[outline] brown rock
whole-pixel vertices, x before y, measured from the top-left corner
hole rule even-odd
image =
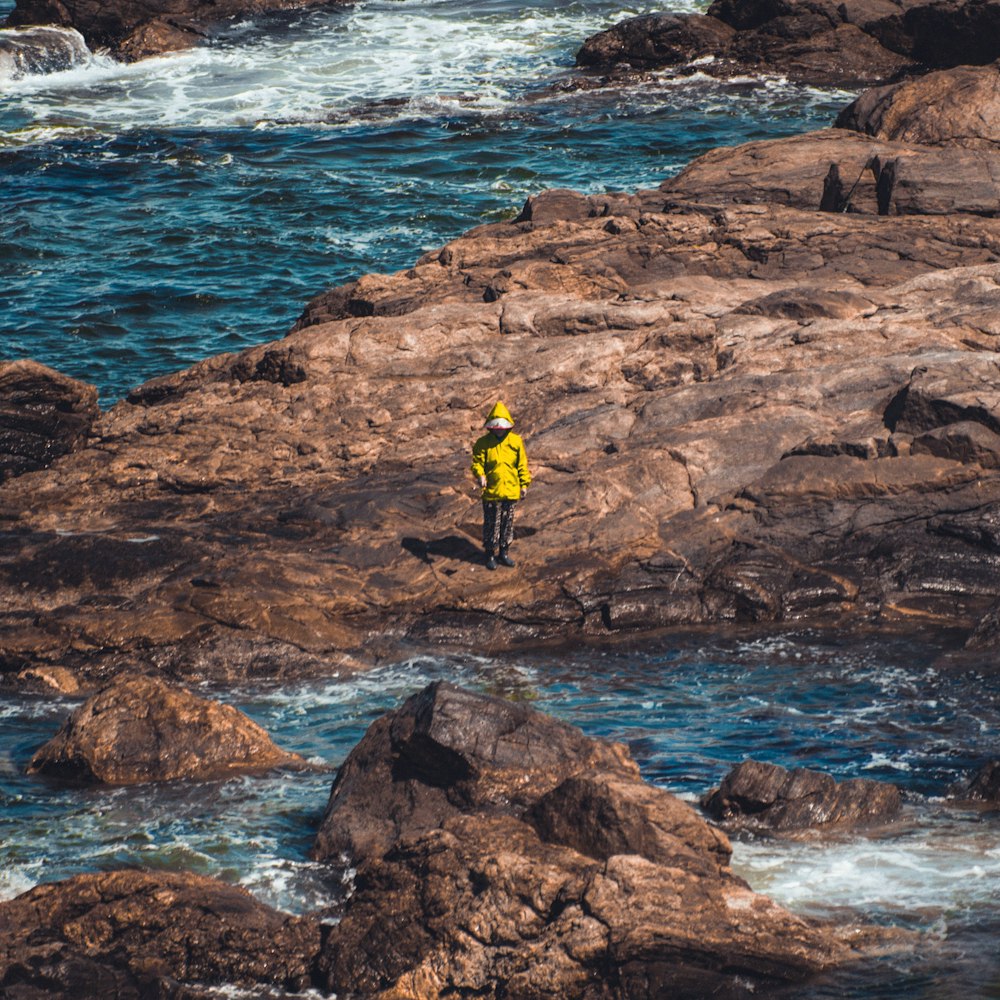
[[[28,772],[81,780],[120,784],[179,779],[219,777],[246,771],[261,771],[276,767],[306,766],[301,756],[278,749],[262,728],[231,706],[204,700],[153,677],[127,676],[106,687],[75,710],[57,735],[34,754]]]
[[[191,46],[204,39],[209,31],[229,19],[256,14],[269,10],[281,10],[306,6],[310,0],[157,0],[153,3],[145,3],[140,0],[18,0],[5,22],[10,26],[53,24],[74,28],[82,34],[91,49],[108,49],[119,58],[130,61]],[[330,0],[311,0],[316,3]]]
[[[534,711],[438,683],[410,699],[400,710],[375,722],[339,774],[318,841],[322,853],[359,868],[345,914],[325,943],[319,971],[326,989],[356,995],[428,1000],[461,992],[481,996],[650,998],[661,996],[747,995],[860,957],[864,949],[848,943],[852,933],[798,918],[751,890],[728,870],[729,842],[676,797],[643,784],[622,748],[594,741]],[[375,836],[358,836],[375,824]]]
[[[1000,802],[1000,761],[993,760],[987,763],[976,773],[962,793],[964,798],[994,803]]]
[[[837,127],[862,132],[880,139],[930,146],[953,145],[971,149],[996,150],[1000,145],[1000,65],[994,63],[987,66],[960,66],[896,84],[866,91],[840,114],[836,123]]]
[[[707,793],[702,806],[715,819],[731,829],[747,828],[782,832],[836,828],[841,829],[883,823],[896,817],[901,807],[900,791],[893,785],[866,779],[850,779],[838,783],[828,775],[800,767],[790,771],[779,766],[748,759],[727,774],[719,788]]]
[[[0,362],[0,481],[46,467],[58,457],[71,451],[87,437],[99,413],[96,389],[31,361]]]
[[[0,993],[11,1000],[48,996],[85,997],[112,996],[125,1000],[171,995],[179,983],[254,985],[262,983],[298,990],[310,985],[312,966],[320,947],[320,928],[314,921],[282,914],[254,900],[245,890],[196,874],[126,870],[81,876],[37,887],[10,901],[0,903]]]

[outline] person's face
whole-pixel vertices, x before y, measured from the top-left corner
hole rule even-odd
[[[492,431],[493,435],[501,441],[506,437],[510,430],[506,428],[493,428]]]

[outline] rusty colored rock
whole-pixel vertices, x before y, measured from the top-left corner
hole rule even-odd
[[[895,818],[901,807],[901,796],[897,786],[867,779],[853,779],[837,782],[829,775],[803,768],[788,770],[780,766],[748,759],[730,771],[719,786],[704,797],[703,806],[708,814],[728,829],[771,830],[781,832],[804,830],[848,829],[887,822]]]
[[[460,993],[488,997],[623,998],[742,996],[799,980],[864,956],[877,935],[800,919],[752,890],[728,870],[729,842],[688,805],[640,780],[624,748],[583,737],[578,731],[530,709],[437,682],[373,725],[340,770],[317,842],[319,854],[358,869],[346,912],[325,942],[317,970],[326,989],[350,995],[428,1000]]]
[[[118,784],[185,779],[217,778],[247,771],[262,771],[277,767],[306,767],[306,762],[299,755],[278,749],[264,730],[234,707],[203,699],[154,677],[124,676],[92,697],[72,713],[58,734],[34,754],[28,772],[78,780]]]
[[[314,921],[281,913],[256,901],[246,890],[196,874],[123,870],[80,876],[37,887],[8,902],[0,902],[0,993],[9,1000],[27,1000],[41,996],[105,997],[132,1000],[154,996],[174,996],[179,983],[251,986],[263,983],[299,991],[311,984],[313,964],[320,949],[320,926]]]

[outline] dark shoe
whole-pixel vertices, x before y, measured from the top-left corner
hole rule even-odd
[[[499,563],[507,567],[514,567],[516,564],[509,556],[506,552],[502,552],[499,557]]]
[[[491,555],[487,557],[485,565],[487,569],[492,571],[497,569],[497,560]]]

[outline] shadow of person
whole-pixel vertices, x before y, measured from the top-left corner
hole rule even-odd
[[[465,537],[458,535],[450,535],[437,539],[425,540],[412,537],[403,538],[401,544],[402,548],[428,564],[433,563],[435,557],[469,562],[479,564],[484,560],[482,550]]]

